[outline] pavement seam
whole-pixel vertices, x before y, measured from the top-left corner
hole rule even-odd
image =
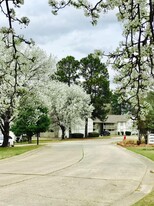
[[[50,175],[63,170],[71,167],[77,164],[83,160],[85,155],[84,154],[84,150],[82,145],[82,151],[81,158],[77,161],[76,162],[71,164],[67,166],[54,171],[47,173],[46,174],[46,175]]]
[[[0,184],[0,188],[6,187],[9,186],[18,184],[26,181],[32,179],[36,178],[35,177],[31,177],[31,178],[26,179],[15,182],[9,184],[1,185]]]
[[[41,174],[35,173],[37,174],[31,173],[9,173],[3,172],[5,173],[0,172],[1,175],[17,175],[32,176],[36,175],[39,176],[48,176],[49,175],[63,170],[73,166],[74,165],[80,162],[84,159],[84,150],[82,146],[81,158],[77,161],[75,163],[71,163],[73,164],[67,166],[51,172],[43,174]]]
[[[93,177],[94,178],[88,177],[81,177],[71,176],[67,176],[61,175],[61,177],[69,178],[80,179],[89,179],[94,180],[92,179],[96,180],[111,181],[122,182],[120,181],[125,182],[123,181],[128,182],[140,182],[138,180],[126,179],[113,179],[103,178],[99,178],[95,177],[97,178]],[[57,176],[57,177],[60,175],[51,175],[55,177]]]

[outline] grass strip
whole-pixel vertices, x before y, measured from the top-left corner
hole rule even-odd
[[[154,206],[154,191],[153,191],[147,195],[145,196],[147,197],[145,197],[136,203],[131,206]]]
[[[142,155],[152,160],[153,162],[154,160],[154,147],[148,147],[150,146],[146,147],[147,146],[143,147],[128,147],[126,148],[134,152]]]
[[[3,159],[18,155],[22,154],[29,151],[36,149],[40,147],[40,145],[36,146],[38,145],[30,145],[26,146],[22,146],[8,147],[4,148],[6,147],[2,148],[4,147],[0,147],[0,160]]]

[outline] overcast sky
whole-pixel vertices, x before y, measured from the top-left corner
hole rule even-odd
[[[101,16],[96,26],[92,26],[90,22],[90,18],[85,17],[82,10],[77,10],[73,8],[68,7],[60,11],[58,15],[54,16],[51,12],[52,8],[48,4],[48,0],[25,0],[24,4],[21,8],[17,10],[17,17],[27,16],[30,20],[30,24],[27,28],[19,29],[18,33],[24,34],[26,38],[31,38],[35,41],[37,45],[48,53],[58,58],[58,60],[69,55],[73,56],[77,59],[81,59],[82,57],[86,57],[90,53],[94,52],[94,50],[100,49],[107,52],[111,51],[117,47],[119,42],[122,38],[120,24],[117,22],[115,14],[113,11]],[[108,71],[110,72],[110,77],[112,80],[112,71]]]

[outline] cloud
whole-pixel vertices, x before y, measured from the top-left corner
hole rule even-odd
[[[108,51],[114,48],[118,45],[119,40],[121,37],[120,33],[121,29],[116,19],[115,15],[115,11],[112,11],[107,14],[101,16],[96,26],[91,26],[90,19],[85,17],[82,10],[77,10],[69,7],[61,10],[57,16],[51,15],[51,7],[49,7],[48,3],[41,0],[37,0],[37,4],[32,0],[30,1],[25,1],[25,5],[20,9],[18,11],[18,15],[22,16],[22,15],[30,17],[30,25],[24,30],[18,29],[18,32],[24,33],[27,38],[33,38],[36,43],[40,45],[44,49],[46,48],[47,52],[50,53],[56,52],[56,55],[61,58],[66,53],[66,55],[72,55],[71,52],[80,54],[78,58],[91,52],[96,49],[102,49]],[[112,36],[114,31],[114,37]]]
[[[122,29],[115,16],[116,12],[115,10],[101,15],[97,25],[93,27],[90,21],[91,19],[84,16],[84,12],[81,10],[77,10],[71,7],[68,7],[60,11],[56,17],[51,12],[52,8],[48,5],[48,1],[37,0],[37,2],[35,0],[25,1],[25,4],[21,8],[17,9],[17,17],[27,16],[30,20],[29,27],[20,29],[22,25],[16,26],[17,33],[24,34],[27,39],[32,38],[36,43],[40,47],[44,50],[49,54],[56,56],[58,60],[69,55],[73,55],[76,59],[80,59],[86,56],[90,53],[97,49],[102,50],[106,52],[110,52],[117,47],[119,42],[122,38]],[[111,69],[109,69],[111,80],[114,73]]]

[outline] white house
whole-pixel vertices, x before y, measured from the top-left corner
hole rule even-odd
[[[95,131],[101,134],[104,130],[108,130],[111,134],[120,134],[122,135],[126,133],[126,131],[128,131],[132,132],[134,129],[133,120],[132,120],[126,115],[108,115],[106,120],[103,122],[98,119],[94,120],[94,131]]]
[[[106,130],[110,132],[110,134],[116,134],[123,135],[128,131],[132,133],[132,132],[136,131],[136,128],[134,128],[133,121],[132,119],[128,118],[128,116],[126,115],[108,115],[105,121],[104,122],[98,119],[93,120],[89,118],[88,121],[88,132],[97,132],[101,135],[104,130]],[[71,128],[71,132],[74,133],[80,133],[85,134],[85,121],[80,122],[82,123],[76,125]],[[61,136],[61,130],[59,130],[58,135],[60,138]],[[69,132],[67,129],[66,134],[67,138],[69,136]]]

